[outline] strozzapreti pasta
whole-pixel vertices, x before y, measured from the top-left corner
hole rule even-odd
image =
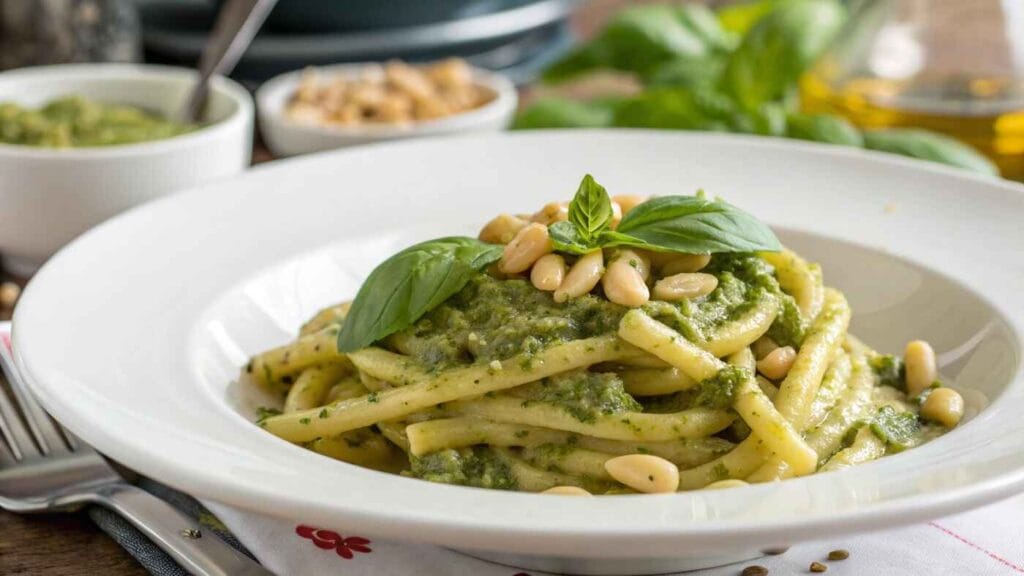
[[[588,175],[570,203],[551,203],[533,215],[501,215],[485,225],[479,239],[448,237],[417,244],[388,259],[371,274],[354,301],[324,309],[302,327],[297,341],[255,356],[245,368],[247,379],[281,396],[281,406],[265,410],[258,423],[272,434],[321,454],[358,465],[432,481],[479,487],[574,495],[656,492],[737,486],[839,470],[915,446],[957,425],[963,413],[963,398],[938,380],[934,351],[923,340],[909,343],[904,357],[877,353],[848,333],[851,311],[844,294],[824,285],[820,269],[780,245],[766,225],[725,202],[703,196],[612,197]]]

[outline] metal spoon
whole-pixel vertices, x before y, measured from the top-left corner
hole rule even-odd
[[[181,116],[182,122],[193,123],[201,121],[209,90],[209,81],[212,76],[229,73],[235,66],[249,45],[271,10],[278,0],[224,0],[198,63],[199,78],[197,84],[193,87]]]

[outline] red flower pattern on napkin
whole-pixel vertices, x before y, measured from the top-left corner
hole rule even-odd
[[[317,528],[305,525],[298,525],[295,531],[301,537],[311,540],[315,546],[322,549],[329,550],[333,549],[341,558],[350,559],[354,558],[354,552],[369,553],[373,550],[368,546],[372,541],[358,536],[344,537],[336,532]]]

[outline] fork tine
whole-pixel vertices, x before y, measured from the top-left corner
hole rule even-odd
[[[18,372],[9,349],[4,345],[0,345],[0,368],[11,389],[31,432],[43,454],[48,455],[52,454],[67,453],[69,449],[53,421],[37,402],[25,385],[24,381]]]
[[[28,457],[37,456],[41,453],[33,442],[22,422],[4,387],[0,385],[0,430],[15,460],[22,460]]]

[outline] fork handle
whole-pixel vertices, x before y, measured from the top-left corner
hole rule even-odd
[[[116,512],[128,521],[173,558],[187,571],[196,576],[273,576],[273,573],[223,541],[209,530],[201,529],[197,522],[183,514],[171,505],[143,490],[127,483],[119,483],[106,486],[98,491],[96,502]]]

